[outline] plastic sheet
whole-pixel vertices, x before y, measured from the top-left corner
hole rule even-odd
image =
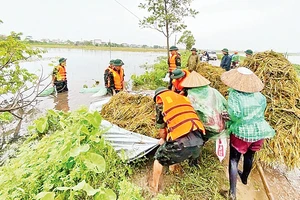
[[[107,89],[104,87],[102,87],[99,91],[92,95],[92,97],[99,97],[103,96],[107,94]]]
[[[37,96],[41,97],[45,97],[55,93],[55,88],[53,87],[49,87],[51,88],[46,89],[40,94]]]
[[[225,98],[216,90],[215,89],[208,86],[204,86],[204,87],[195,88],[191,89],[188,90],[188,97],[190,100],[200,119],[203,123],[206,130],[210,132],[210,133],[217,134],[221,133],[226,128],[224,119],[222,117],[222,112],[226,111],[227,106],[227,102]]]
[[[103,136],[105,140],[109,142],[116,151],[121,158],[122,159],[131,162],[144,156],[153,150],[159,145],[157,139],[153,138],[126,130],[114,125],[109,122],[105,120],[103,120],[101,124],[102,129],[103,128],[109,128],[109,130],[104,133]]]
[[[100,90],[103,91],[103,87],[105,90],[105,87],[103,86],[97,86],[99,87],[86,88],[82,88],[80,92],[81,93],[96,93],[100,91]]]

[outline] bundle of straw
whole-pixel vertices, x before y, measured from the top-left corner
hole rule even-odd
[[[135,95],[124,92],[121,92],[116,95],[112,97],[108,103],[104,105],[101,111],[103,118],[112,123],[118,125],[118,126],[127,130],[135,132],[152,137],[157,137],[157,131],[155,128],[155,104],[152,98],[142,95]]]
[[[205,62],[199,62],[196,71],[206,78],[211,82],[210,86],[218,90],[222,95],[227,96],[228,92],[227,94],[228,87],[224,84],[222,83],[221,78],[221,74],[226,71],[220,67],[216,66],[214,66]]]
[[[300,82],[297,74],[292,64],[281,54],[271,51],[265,52],[254,54],[252,58],[245,59],[242,65],[250,69],[264,82],[265,86],[264,90],[261,92],[267,97],[267,108],[265,114],[267,120],[276,131],[276,136],[270,140],[266,140],[264,149],[259,154],[260,159],[269,164],[285,164],[288,168],[300,167]]]

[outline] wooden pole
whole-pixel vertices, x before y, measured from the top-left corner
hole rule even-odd
[[[258,168],[259,173],[263,182],[264,188],[269,200],[274,200],[274,197],[270,190],[270,188],[267,182],[266,178],[264,174],[264,172],[260,163],[257,160],[256,164]]]

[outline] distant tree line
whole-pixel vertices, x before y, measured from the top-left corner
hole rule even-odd
[[[31,44],[41,44],[60,45],[66,45],[85,46],[90,46],[109,47],[122,47],[141,48],[149,48],[160,49],[164,49],[167,47],[163,46],[155,45],[151,46],[143,44],[143,45],[134,44],[120,43],[122,44],[111,42],[103,42],[100,40],[86,40],[78,41],[64,40],[54,39],[56,40],[46,39],[36,40],[31,36],[27,36],[22,39],[21,36],[23,35],[19,35],[17,39],[16,37],[17,40],[21,40],[26,43]],[[6,39],[7,36],[3,35],[0,35],[0,40],[2,40]]]

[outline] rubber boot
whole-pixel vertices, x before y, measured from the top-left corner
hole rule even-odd
[[[247,185],[247,180],[252,168],[253,162],[254,157],[255,153],[254,151],[248,150],[244,155],[243,172],[241,173],[239,173],[241,180],[243,184]]]
[[[230,145],[230,152],[229,169],[229,176],[230,186],[229,199],[233,199],[232,200],[236,199],[236,186],[237,182],[238,168],[238,163],[240,159],[241,153],[238,152],[235,148]]]

